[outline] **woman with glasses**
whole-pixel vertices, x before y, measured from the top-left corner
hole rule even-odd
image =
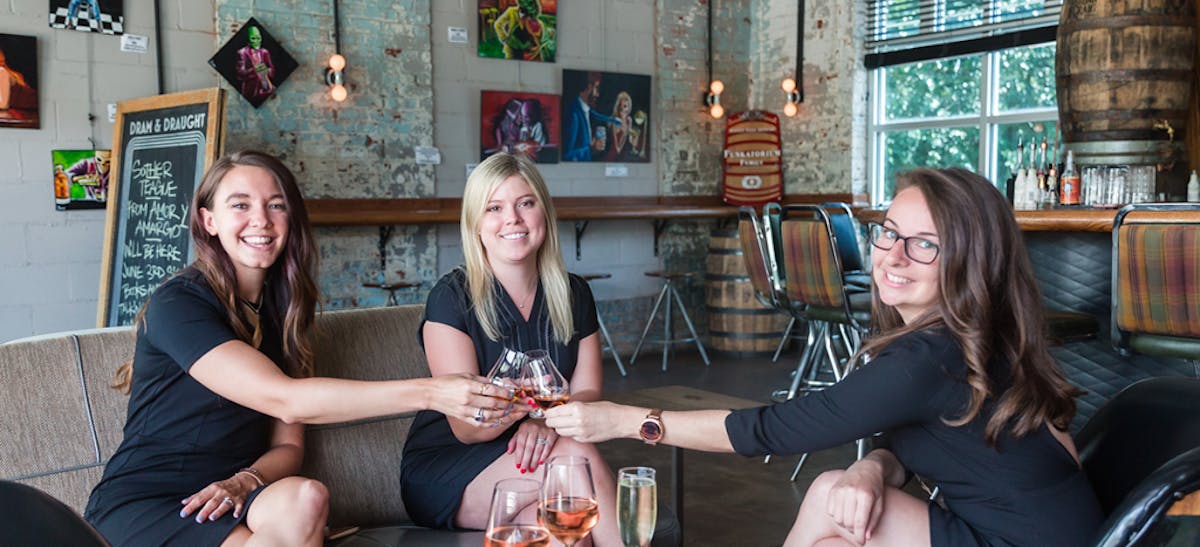
[[[985,179],[962,169],[917,169],[898,178],[896,196],[882,223],[870,225],[873,334],[856,357],[868,362],[834,386],[778,405],[735,411],[664,412],[604,403],[573,403],[548,411],[547,423],[561,434],[592,443],[623,436],[701,450],[757,455],[813,452],[881,432],[872,451],[845,470],[822,473],[810,486],[785,545],[935,545],[1084,545],[1101,522],[1102,514],[1066,429],[1075,412],[1074,398],[1082,392],[1067,382],[1049,352],[1040,296],[1019,228],[1004,197]],[[900,489],[914,472],[941,488],[937,503],[912,496]]]

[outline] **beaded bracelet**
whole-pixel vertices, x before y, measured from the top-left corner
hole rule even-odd
[[[260,487],[265,487],[266,483],[261,473],[256,469],[252,467],[246,467],[238,470],[236,474],[246,473],[251,476],[258,483]]]

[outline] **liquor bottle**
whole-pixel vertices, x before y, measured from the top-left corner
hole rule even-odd
[[[1037,182],[1039,191],[1038,198],[1038,208],[1043,209],[1052,208],[1053,204],[1057,199],[1051,192],[1048,176],[1047,161],[1048,144],[1047,139],[1043,137],[1040,147],[1040,157],[1037,163]]]
[[[1065,167],[1061,178],[1060,189],[1060,204],[1066,206],[1074,206],[1079,205],[1080,201],[1081,187],[1081,180],[1080,176],[1076,170],[1074,163],[1073,151],[1069,150],[1067,152]]]
[[[1197,172],[1193,170],[1190,176],[1186,189],[1187,202],[1200,202],[1200,180],[1197,176]]]

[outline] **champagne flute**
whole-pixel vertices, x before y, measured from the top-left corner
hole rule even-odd
[[[599,513],[589,461],[586,457],[574,456],[558,456],[550,459],[545,468],[545,476],[543,481],[538,516],[539,522],[552,534],[567,547],[571,547],[577,542],[588,535],[599,520]]]
[[[548,547],[550,539],[550,533],[540,525],[528,523],[535,518],[527,510],[538,507],[540,483],[532,479],[514,479],[499,480],[494,487],[485,537],[484,547]]]
[[[508,390],[511,395],[507,397],[498,397],[506,400],[511,403],[522,400],[526,397],[523,388],[525,369],[526,355],[522,352],[503,347],[498,358],[487,375],[487,379],[493,384]]]
[[[626,467],[620,469],[618,473],[617,507],[618,529],[623,544],[627,547],[644,547],[649,546],[654,533],[657,518],[656,469],[648,467]]]
[[[547,351],[538,349],[526,352],[525,373],[522,384],[527,390],[526,394],[534,400],[538,406],[530,411],[529,415],[534,418],[544,418],[543,410],[564,404],[570,400],[569,384],[561,374],[551,359]]]

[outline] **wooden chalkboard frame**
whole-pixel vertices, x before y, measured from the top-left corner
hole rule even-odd
[[[117,241],[122,220],[128,218],[129,196],[121,195],[127,184],[127,166],[123,164],[130,137],[126,132],[126,117],[130,115],[166,111],[180,107],[207,105],[207,113],[204,135],[203,165],[199,172],[205,172],[221,153],[224,147],[224,114],[225,92],[220,87],[200,90],[119,101],[114,129],[112,161],[103,247],[97,316],[97,327],[111,326],[110,311],[114,298],[113,289],[120,281],[113,278],[115,263],[123,253],[119,253],[122,242]],[[198,179],[192,182],[195,186],[199,183]],[[192,253],[189,245],[189,260]]]

